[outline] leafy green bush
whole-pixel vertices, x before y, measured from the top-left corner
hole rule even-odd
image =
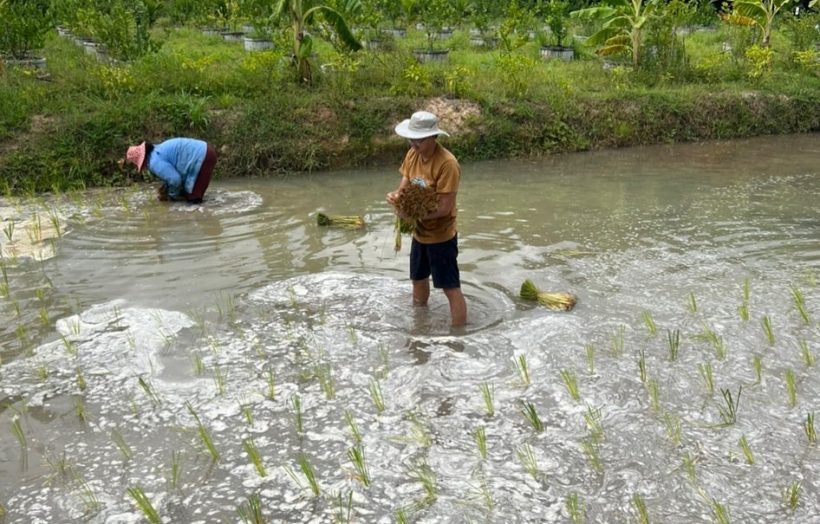
[[[3,27],[0,33],[0,55],[4,54],[17,59],[27,58],[33,50],[41,48],[44,43],[46,33],[51,29],[51,22],[48,12],[48,2],[44,0],[0,0],[0,17]]]
[[[124,61],[131,61],[147,53],[156,51],[160,45],[151,38],[150,29],[156,17],[156,11],[152,9],[151,3],[140,0],[115,0],[109,4],[107,12],[96,18],[93,25],[94,36],[104,45],[113,58]]]

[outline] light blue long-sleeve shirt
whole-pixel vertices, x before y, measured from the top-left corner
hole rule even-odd
[[[146,163],[147,167],[151,173],[164,181],[168,190],[168,197],[173,200],[178,199],[182,193],[190,194],[193,190],[194,186],[207,152],[207,143],[200,140],[188,138],[171,138],[159,144],[155,145]]]

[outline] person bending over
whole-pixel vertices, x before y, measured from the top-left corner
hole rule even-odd
[[[133,164],[139,172],[146,168],[163,182],[158,191],[159,200],[186,201],[193,204],[201,203],[205,192],[210,183],[217,157],[214,148],[204,141],[191,138],[178,137],[168,139],[156,145],[146,142],[128,148],[126,154],[126,162]]]

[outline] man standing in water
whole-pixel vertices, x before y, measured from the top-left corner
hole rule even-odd
[[[460,285],[460,276],[457,261],[458,253],[456,219],[457,210],[456,199],[461,173],[459,164],[454,155],[437,142],[438,135],[450,136],[438,127],[438,119],[434,114],[421,110],[396,126],[394,131],[400,136],[409,140],[410,147],[399,170],[402,176],[398,189],[387,194],[387,202],[394,206],[399,192],[410,184],[419,184],[434,189],[438,195],[438,209],[416,222],[410,254],[410,276],[413,286],[413,302],[415,306],[427,306],[430,291],[429,279],[432,274],[434,288],[442,289],[449,302],[452,326],[463,326],[467,319],[467,307]]]

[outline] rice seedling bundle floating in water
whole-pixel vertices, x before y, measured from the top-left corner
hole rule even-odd
[[[363,217],[359,216],[329,216],[322,213],[317,213],[317,224],[320,226],[345,228],[346,229],[360,229],[364,227],[365,223]]]
[[[522,284],[519,295],[522,299],[536,301],[552,310],[559,311],[569,311],[575,306],[577,299],[573,294],[565,292],[548,292],[540,291],[531,280],[527,279]]]

